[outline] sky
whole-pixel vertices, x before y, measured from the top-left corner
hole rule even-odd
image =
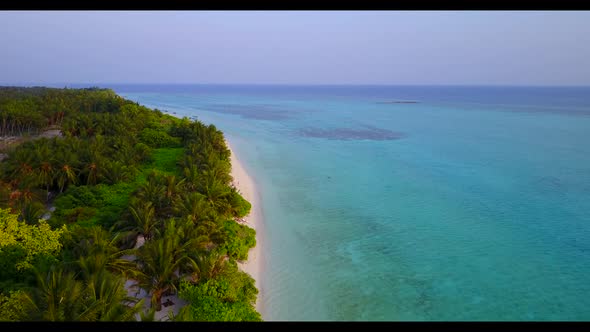
[[[68,83],[247,84],[360,84],[445,85],[590,85],[590,11],[277,11],[23,11],[0,11],[0,85]]]

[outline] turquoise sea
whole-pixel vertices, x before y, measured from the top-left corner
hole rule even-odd
[[[265,229],[265,274],[262,278],[265,320],[297,321],[304,320],[391,320],[590,320],[590,88],[557,87],[365,86],[112,85],[116,92],[129,99],[179,116],[196,117],[206,123],[213,123],[226,134],[260,191]]]

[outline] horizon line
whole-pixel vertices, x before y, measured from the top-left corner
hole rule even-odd
[[[481,83],[473,84],[464,83],[458,84],[449,84],[415,83],[411,84],[397,83],[196,83],[162,83],[150,82],[138,83],[122,82],[118,83],[114,82],[68,82],[70,83],[60,82],[32,83],[33,82],[21,83],[6,83],[2,82],[0,86],[7,87],[37,87],[63,85],[66,87],[74,85],[88,85],[94,87],[98,87],[108,85],[144,85],[148,86],[159,85],[175,85],[179,86],[200,85],[204,86],[208,85],[213,86],[215,85],[220,86],[421,86],[444,87],[590,87],[590,84],[580,84],[576,85],[572,84],[516,84],[512,83],[486,84]]]

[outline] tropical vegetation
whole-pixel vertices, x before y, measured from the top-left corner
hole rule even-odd
[[[0,146],[0,215],[0,321],[110,321],[153,320],[156,313],[165,310],[163,298],[175,294],[187,303],[178,314],[166,315],[171,320],[202,321],[261,321],[261,316],[255,309],[257,290],[251,277],[237,268],[237,261],[247,260],[249,249],[255,246],[255,231],[236,221],[249,213],[251,206],[232,184],[230,154],[221,131],[214,126],[186,118],[180,119],[120,97],[112,90],[99,88],[71,89],[2,87],[0,91],[0,140],[9,136],[22,138],[18,144]],[[43,132],[59,130],[60,135],[48,138]],[[137,296],[134,288],[145,293],[148,297]]]

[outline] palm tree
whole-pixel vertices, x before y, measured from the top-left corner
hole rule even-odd
[[[227,259],[227,257],[223,252],[216,250],[202,252],[194,258],[197,264],[199,273],[198,276],[198,280],[193,280],[196,281],[201,280],[206,281],[214,278],[223,270],[224,264]]]
[[[165,188],[165,196],[168,202],[171,202],[176,195],[180,192],[182,191],[184,182],[185,182],[185,179],[178,180],[174,175],[166,175],[168,176],[164,176]]]
[[[18,190],[18,189],[11,192],[9,198],[8,205],[12,208],[14,212],[20,214],[20,217],[28,223],[33,224],[37,222],[39,217],[43,214],[44,208],[42,204],[38,202],[38,198],[39,194],[36,190],[32,189],[26,189]]]
[[[23,202],[20,214],[21,218],[28,224],[34,224],[38,223],[39,219],[43,214],[45,212],[45,208],[43,204],[36,201],[31,201],[27,202]]]
[[[151,201],[140,201],[136,200],[129,206],[129,210],[131,214],[133,221],[131,231],[135,231],[139,233],[147,240],[151,239],[159,223],[155,216],[155,210]]]
[[[177,180],[176,176],[172,175],[166,175],[163,177],[164,191],[163,206],[159,210],[159,214],[164,217],[171,217],[171,213],[173,210],[172,204],[176,198],[183,190],[185,179]]]
[[[184,169],[185,168],[190,168],[191,166],[195,166],[197,165],[197,161],[195,157],[192,154],[188,153],[184,155],[180,162],[180,166]]]
[[[88,164],[86,169],[87,173],[87,185],[94,185],[96,184],[98,180],[99,168],[97,162],[92,161]]]
[[[45,274],[38,274],[38,287],[34,289],[31,301],[35,304],[31,317],[34,320],[61,321],[92,321],[96,320],[99,309],[99,303],[88,301],[84,290],[85,290],[83,283],[75,279],[74,274],[63,270],[54,268]]]
[[[195,241],[199,240],[200,247],[210,248],[216,243],[220,243],[225,236],[223,232],[222,224],[226,219],[212,211],[206,215],[200,222],[195,229],[195,231],[198,235]]]
[[[49,143],[50,141],[45,138],[37,141],[34,147],[34,156],[35,164],[40,164],[36,172],[36,179],[38,183],[46,188],[47,192],[47,199],[48,201],[50,188],[52,186],[54,178],[54,169],[51,163],[52,157],[52,153],[49,147]]]
[[[113,161],[108,161],[104,162],[100,175],[106,182],[110,184],[114,184],[129,179],[134,175],[137,170],[134,165],[130,164],[125,164],[117,160]]]
[[[155,173],[150,173],[148,176],[148,182],[140,186],[137,195],[138,198],[144,201],[151,202],[155,209],[158,210],[165,206],[166,189],[165,186],[159,183],[159,179]]]
[[[33,296],[28,298],[33,304],[30,318],[34,320],[61,321],[128,321],[135,320],[135,315],[139,313],[143,306],[143,302],[128,296],[124,284],[124,279],[116,276],[104,269],[88,275],[82,280],[77,280],[75,274],[58,268],[54,268],[44,275],[38,274],[38,286],[33,292]]]
[[[9,158],[2,163],[6,163],[7,174],[10,174],[10,179],[17,183],[22,182],[31,182],[35,163],[34,156],[29,149],[25,148],[25,143],[21,147],[12,152]],[[26,186],[29,183],[25,183]]]
[[[122,259],[122,255],[131,253],[131,250],[119,250],[117,246],[118,235],[113,236],[107,231],[98,226],[87,229],[80,229],[75,235],[82,240],[73,239],[74,245],[71,249],[74,256],[78,256],[73,265],[67,263],[60,268],[54,268],[45,276],[39,275],[38,287],[40,291],[36,291],[34,299],[37,308],[34,319],[53,320],[86,320],[119,321],[135,320],[135,315],[139,313],[143,306],[143,302],[128,296],[125,288],[123,276],[134,276],[136,265],[131,261]],[[62,270],[65,266],[70,266],[68,271]]]
[[[166,225],[166,230],[159,236],[153,240],[146,243],[137,250],[137,261],[140,271],[137,277],[137,285],[142,288],[148,290],[152,295],[151,301],[152,307],[155,307],[157,312],[161,310],[161,300],[163,295],[169,291],[177,291],[177,287],[178,283],[181,278],[180,271],[193,270],[197,270],[197,263],[190,257],[188,253],[192,244],[190,240],[185,242],[180,241],[179,231],[174,220],[170,220]]]
[[[86,280],[86,285],[88,292],[88,301],[98,303],[97,313],[97,321],[135,321],[135,315],[142,311],[144,300],[137,300],[136,298],[128,296],[124,285],[125,283],[124,279],[119,276],[116,276],[103,269],[102,270],[88,276]]]
[[[128,260],[121,258],[125,255],[133,254],[133,250],[120,250],[117,244],[120,238],[120,233],[116,233],[114,236],[100,226],[95,226],[83,230],[82,238],[73,249],[78,257],[77,263],[83,275],[87,277],[106,269],[111,272],[118,273],[124,276],[133,276],[135,271],[135,265]]]
[[[229,161],[222,160],[216,153],[210,153],[206,158],[205,162],[202,166],[204,171],[207,175],[217,179],[223,183],[228,183],[231,181],[231,177],[229,174],[231,169],[231,165]]]
[[[204,195],[196,192],[191,192],[180,195],[181,196],[174,200],[173,206],[173,210],[177,215],[190,217],[194,224],[198,224],[200,221],[204,220],[211,211],[211,208]]]
[[[70,183],[75,184],[77,181],[77,177],[75,169],[69,164],[68,163],[64,163],[57,171],[57,176],[56,176],[59,189],[61,194],[68,183]]]
[[[119,146],[115,152],[114,157],[116,160],[120,160],[122,162],[127,165],[132,165],[134,162],[134,158],[135,154],[132,147],[127,142],[123,141]]]
[[[196,164],[190,163],[188,163],[188,165],[184,167],[183,172],[184,177],[187,185],[187,189],[194,190],[198,188],[199,183],[201,179],[201,175]]]
[[[46,201],[49,201],[49,192],[54,180],[54,171],[53,167],[50,162],[46,161],[43,161],[40,166],[37,174],[37,178],[38,182],[46,187]]]
[[[77,157],[75,154],[75,151],[69,150],[65,147],[65,143],[59,143],[61,147],[54,159],[56,171],[56,177],[57,183],[61,193],[69,183],[75,184],[77,181],[77,176],[76,172],[79,170],[74,166],[78,164]]]
[[[220,215],[226,215],[230,213],[231,207],[226,199],[231,195],[231,190],[228,186],[214,178],[209,177],[204,180],[199,191],[204,195],[207,201],[211,207],[217,211]]]
[[[140,312],[140,321],[143,322],[152,322],[156,320],[155,318],[155,314],[156,312],[155,308],[152,307],[148,309],[150,310]]]

